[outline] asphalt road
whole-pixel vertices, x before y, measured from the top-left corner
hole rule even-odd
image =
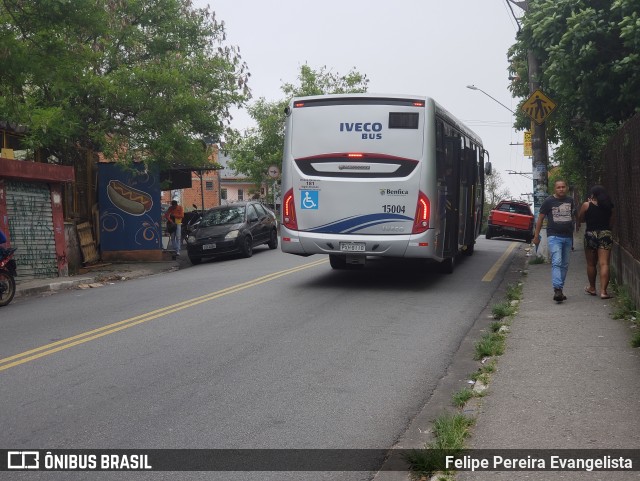
[[[386,448],[392,446],[429,397],[463,339],[497,287],[506,264],[495,265],[507,249],[524,244],[480,239],[474,255],[463,259],[450,276],[411,262],[371,261],[362,271],[332,271],[325,256],[303,258],[259,248],[251,259],[231,259],[215,261],[170,273],[109,285],[99,289],[66,291],[47,297],[32,298],[3,309],[0,319],[1,445],[8,449],[226,449],[337,449]],[[272,473],[156,472],[135,475],[135,479],[369,479],[372,473]],[[131,479],[131,473],[37,473],[30,473],[26,479]]]

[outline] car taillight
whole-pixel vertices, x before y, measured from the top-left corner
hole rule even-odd
[[[430,202],[427,196],[423,192],[419,192],[416,212],[413,225],[412,234],[416,234],[424,232],[429,229],[430,207]]]
[[[295,211],[295,204],[293,192],[293,189],[291,189],[285,194],[284,198],[282,214],[282,221],[283,225],[289,229],[294,230],[298,230],[298,229]]]

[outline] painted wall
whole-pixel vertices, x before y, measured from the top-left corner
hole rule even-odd
[[[144,171],[142,166],[134,173],[126,171],[116,164],[101,163],[99,167],[99,179],[98,188],[100,211],[99,221],[100,237],[100,249],[105,257],[112,258],[106,254],[113,251],[149,251],[162,249],[160,223],[161,211],[159,178],[157,174],[152,174]]]

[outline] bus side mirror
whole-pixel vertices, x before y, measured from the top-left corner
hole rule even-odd
[[[489,176],[492,175],[492,167],[491,162],[486,162],[484,168],[485,174]]]

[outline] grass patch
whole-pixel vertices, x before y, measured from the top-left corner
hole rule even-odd
[[[488,385],[490,381],[490,374],[494,373],[496,369],[497,363],[495,359],[493,359],[487,363],[482,365],[479,369],[470,376],[470,379],[476,382],[480,381],[483,385]]]
[[[613,284],[613,289],[615,293],[614,310],[612,314],[615,319],[630,319],[634,318],[638,319],[639,314],[634,302],[626,286],[622,286],[617,284]]]
[[[514,315],[517,310],[517,306],[512,306],[509,301],[505,301],[494,305],[492,308],[492,314],[495,319],[502,319]]]
[[[511,284],[507,286],[506,298],[510,301],[523,299],[522,298],[523,284],[519,282],[515,284]]]
[[[464,388],[453,395],[452,400],[455,407],[462,408],[470,399],[474,397],[474,393],[472,389]]]
[[[474,425],[475,420],[461,414],[457,413],[455,414],[446,414],[435,420],[434,427],[434,434],[437,439],[432,445],[432,449],[451,450],[460,450],[464,448],[464,440],[469,436],[469,429]]]
[[[490,328],[491,332],[497,333],[505,324],[503,322],[499,321],[495,321],[491,323]]]
[[[490,357],[502,355],[505,349],[505,337],[502,333],[492,332],[491,333],[485,334],[475,346],[475,359],[480,360],[486,357]]]
[[[411,468],[416,474],[430,476],[437,471],[450,472],[445,467],[445,456],[450,455],[455,455],[464,449],[464,441],[469,435],[469,431],[475,422],[475,420],[461,414],[458,413],[454,414],[446,414],[441,416],[435,420],[433,430],[435,441],[426,445],[424,450],[414,450],[406,455],[406,460],[410,464]]]
[[[469,378],[474,381],[479,381],[488,386],[489,380],[489,374],[495,373],[497,364],[496,359],[492,359],[491,361],[483,365],[475,372]]]
[[[615,295],[612,316],[615,319],[631,320],[636,326],[640,325],[640,312],[637,308],[626,286],[611,282],[612,289]],[[635,332],[631,340],[631,346],[635,348],[640,347],[640,332]]]
[[[545,262],[545,260],[543,256],[541,255],[536,255],[530,259],[528,263],[531,265],[540,264],[544,264]]]

